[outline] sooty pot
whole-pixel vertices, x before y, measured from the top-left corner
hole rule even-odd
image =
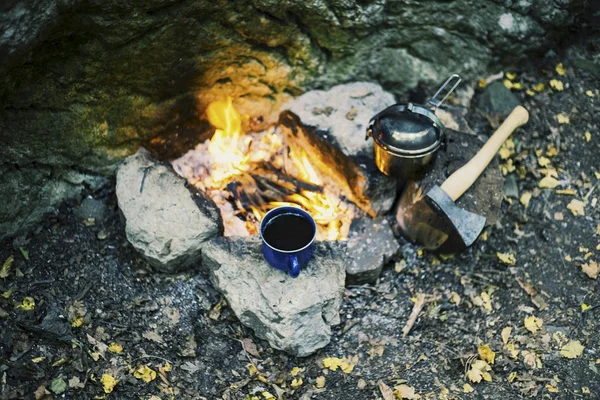
[[[374,161],[380,171],[387,175],[399,178],[403,180],[418,180],[423,178],[428,169],[434,163],[437,151],[445,140],[445,128],[441,121],[435,116],[435,109],[442,104],[462,80],[457,74],[452,74],[428,102],[430,107],[411,103],[393,105],[376,114],[371,120],[367,129],[366,140],[370,136],[374,141]],[[440,101],[439,98],[446,87],[452,85]]]

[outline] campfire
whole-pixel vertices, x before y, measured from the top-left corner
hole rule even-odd
[[[311,158],[311,151],[303,148],[302,143],[297,143],[278,126],[256,133],[245,133],[244,128],[244,118],[233,108],[232,99],[212,102],[207,109],[208,120],[216,129],[212,138],[200,144],[172,163],[176,171],[190,183],[210,196],[219,208],[223,219],[225,236],[249,236],[257,233],[261,218],[271,209],[285,204],[300,207],[312,215],[318,226],[317,238],[321,240],[337,240],[347,238],[352,220],[362,212],[349,198],[352,194],[346,193],[323,164]]]

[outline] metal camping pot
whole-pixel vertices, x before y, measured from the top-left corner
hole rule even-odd
[[[435,109],[443,103],[462,80],[456,73],[449,77],[428,102],[429,106],[410,103],[393,105],[375,115],[370,121],[367,131],[366,140],[370,136],[374,141],[374,161],[380,171],[389,176],[397,177],[406,180],[418,180],[423,178],[428,169],[435,160],[437,151],[445,140],[445,128],[441,121],[435,116]],[[451,85],[451,87],[440,100],[443,90]]]

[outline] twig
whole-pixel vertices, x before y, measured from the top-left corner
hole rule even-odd
[[[422,293],[417,293],[416,297],[417,299],[414,305],[411,313],[405,325],[402,330],[403,334],[403,337],[406,337],[414,325],[425,304],[434,301],[438,300],[442,297],[438,296],[427,295]]]
[[[143,189],[146,178],[148,173],[153,167],[153,166],[142,167],[141,169],[143,173],[142,180],[140,186],[140,195],[143,191]]]
[[[87,292],[91,289],[92,285],[91,281],[89,284],[84,287],[80,293],[75,296],[75,300],[79,300],[80,301],[86,296]]]
[[[594,185],[584,197],[583,196],[584,201],[588,201],[587,200],[591,195],[596,188],[599,184],[599,182],[597,182]]]
[[[36,285],[41,285],[50,284],[55,282],[55,279],[47,279],[49,280],[45,280],[35,281],[29,284],[29,287],[38,286]]]
[[[97,323],[107,325],[116,327],[120,328],[129,329],[130,327],[131,326],[115,323],[114,323],[102,320],[98,320]]]

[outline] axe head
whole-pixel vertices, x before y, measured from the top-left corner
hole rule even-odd
[[[486,218],[458,207],[452,199],[437,185],[424,195],[420,194],[420,190],[414,182],[410,182],[405,189],[399,203],[396,215],[396,219],[404,235],[412,241],[422,245],[426,249],[442,253],[455,253],[463,250],[474,242],[482,231],[485,225]]]

